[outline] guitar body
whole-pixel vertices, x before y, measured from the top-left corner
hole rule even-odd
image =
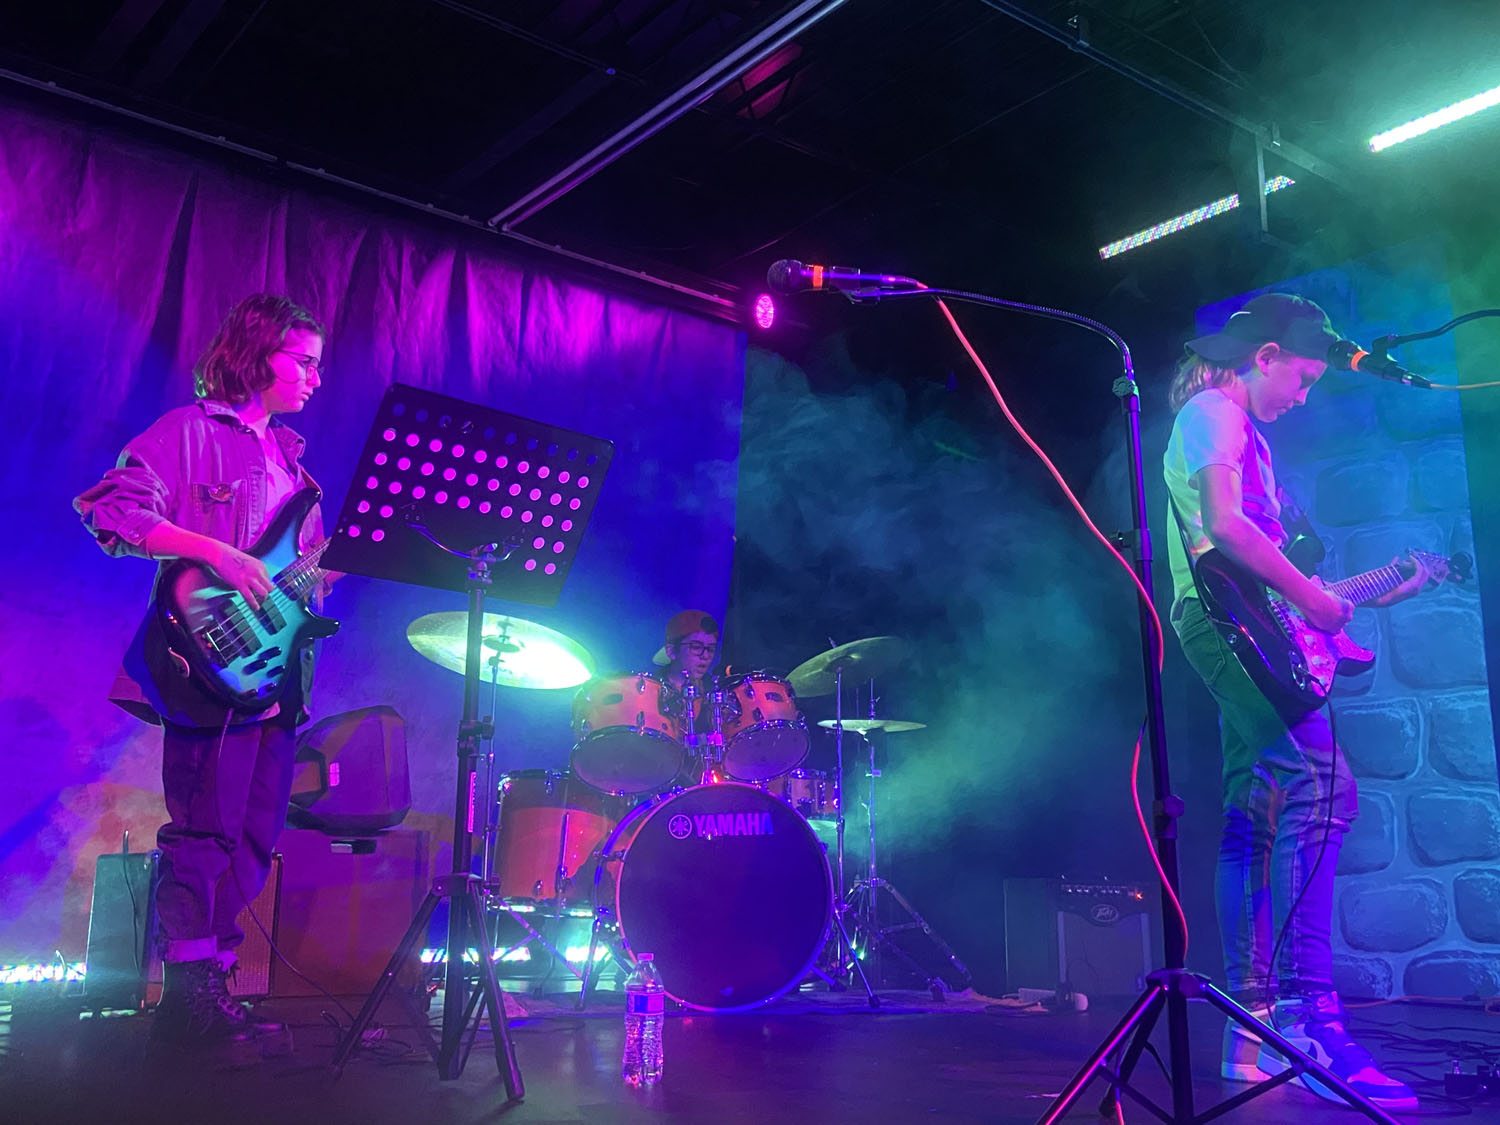
[[[291,498],[248,553],[265,564],[277,588],[254,610],[237,591],[223,586],[208,568],[182,559],[165,565],[158,576],[150,611],[156,614],[176,669],[234,712],[251,715],[265,711],[279,700],[288,684],[300,676],[300,654],[305,644],[338,631],[338,622],[311,612],[306,603],[323,578],[312,557],[304,558],[299,549],[299,533],[319,494],[306,488]]]
[[[1354,643],[1343,630],[1331,635],[1312,627],[1297,610],[1217,549],[1210,549],[1194,562],[1195,581],[1207,614],[1256,685],[1281,714],[1293,720],[1325,704],[1337,674],[1356,674],[1374,665],[1375,653]]]

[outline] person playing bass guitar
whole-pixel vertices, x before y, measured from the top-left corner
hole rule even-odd
[[[1251,299],[1219,332],[1189,341],[1168,393],[1176,415],[1163,464],[1170,500],[1168,544],[1174,588],[1171,619],[1188,661],[1207,686],[1220,713],[1224,825],[1216,876],[1216,898],[1229,994],[1261,1020],[1273,1018],[1283,1034],[1376,1104],[1391,1111],[1417,1107],[1412,1088],[1385,1073],[1349,1033],[1332,978],[1331,938],[1334,880],[1341,842],[1357,812],[1355,781],[1324,711],[1277,708],[1256,685],[1204,605],[1190,563],[1212,549],[1285,600],[1317,631],[1337,635],[1353,616],[1352,604],[1299,571],[1281,552],[1288,540],[1268,444],[1258,428],[1300,405],[1326,369],[1329,346],[1339,340],[1321,307],[1294,295],[1268,294]],[[1232,1022],[1226,1027],[1222,1075],[1232,1080],[1255,1081],[1287,1068],[1282,1058]],[[1372,604],[1387,605],[1413,595],[1433,576],[1419,558]],[[1307,1086],[1332,1101],[1338,1096],[1304,1075]]]
[[[292,552],[322,537],[317,485],[301,464],[305,441],[278,416],[301,411],[323,380],[324,329],[312,313],[285,297],[258,293],[236,304],[194,368],[195,402],[169,411],[125,447],[115,467],[73,501],[87,529],[106,553],[159,560],[157,599],[163,596],[161,577],[184,567],[204,576],[244,626],[290,602],[263,560],[250,552],[269,527],[306,507],[300,526],[289,531]],[[154,1041],[194,1047],[250,1040],[281,1025],[256,1019],[229,995],[226,979],[244,935],[237,922],[242,907],[262,890],[287,809],[293,774],[295,726],[306,717],[304,704],[311,677],[310,651],[288,653],[286,684],[273,701],[246,714],[209,690],[165,632],[162,614],[149,612],[128,650],[110,698],[128,711],[163,728],[162,782],[169,819],[156,836],[161,859],[157,906],[164,943],[164,989],[150,1032]],[[329,577],[309,564],[296,568],[307,598],[320,602]],[[222,647],[245,633],[232,622],[209,636]]]

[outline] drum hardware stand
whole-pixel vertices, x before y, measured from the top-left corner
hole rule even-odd
[[[1149,986],[1039,1120],[1039,1125],[1053,1125],[1078,1101],[1095,1075],[1103,1074],[1111,1085],[1100,1108],[1104,1117],[1115,1117],[1121,1093],[1127,1094],[1171,1125],[1196,1125],[1216,1117],[1303,1073],[1310,1073],[1365,1117],[1390,1125],[1400,1124],[1306,1053],[1295,1048],[1279,1032],[1254,1017],[1204,977],[1185,970],[1186,934],[1169,896],[1178,896],[1177,825],[1184,804],[1170,787],[1159,664],[1161,656],[1152,605],[1151,547],[1139,423],[1140,403],[1128,344],[1103,323],[1071,312],[964,291],[923,287],[901,290],[866,288],[845,294],[855,302],[912,297],[961,300],[1074,324],[1106,337],[1119,351],[1124,372],[1112,383],[1127,428],[1133,531],[1123,535],[1132,549],[1134,573],[1145,596],[1137,600],[1146,707],[1145,725],[1152,764],[1154,799],[1153,835],[1164,882],[1161,899],[1166,967],[1148,976]],[[1200,996],[1263,1042],[1272,1044],[1291,1064],[1287,1070],[1199,1114],[1194,1109],[1186,1001]],[[1170,1111],[1158,1106],[1130,1085],[1130,1077],[1163,1010],[1167,1015],[1168,1073],[1172,1097]],[[1132,1035],[1119,1068],[1112,1070],[1105,1060]]]
[[[453,863],[451,874],[438,877],[353,1023],[335,1050],[334,1065],[339,1074],[363,1037],[381,1003],[404,968],[416,961],[416,955],[427,934],[431,915],[440,901],[448,905],[444,1001],[440,1042],[433,1037],[426,1017],[401,989],[396,992],[417,1025],[444,1081],[460,1078],[479,1028],[481,1014],[488,1009],[497,1068],[504,1081],[509,1104],[524,1099],[524,1086],[511,1039],[503,999],[497,983],[479,876],[471,874],[473,835],[468,816],[481,739],[493,738],[493,722],[478,718],[479,676],[485,590],[491,584],[491,564],[508,558],[519,542],[496,555],[499,545],[490,542],[469,553],[468,625],[464,696],[457,745],[459,764],[454,810]],[[472,941],[477,951],[479,987],[469,994],[464,957]],[[417,517],[408,515],[408,526],[446,552],[459,554],[434,539]]]
[[[845,921],[845,913],[852,908],[845,896],[844,858],[845,854],[845,807],[843,797],[843,776],[844,772],[842,706],[843,666],[835,667],[835,721],[836,767],[834,787],[834,799],[837,812],[836,822],[836,896],[831,916],[839,941],[839,965],[838,976],[842,976],[845,959],[867,994],[869,1006],[873,1009],[880,1007],[880,1000],[873,988],[864,966],[854,949]],[[830,989],[837,991],[846,990],[843,982],[829,979]]]
[[[855,883],[849,893],[849,909],[854,913],[859,931],[863,933],[868,949],[876,958],[875,967],[876,976],[881,977],[879,958],[884,951],[892,954],[923,979],[936,999],[953,990],[943,978],[931,975],[908,953],[892,940],[892,934],[919,929],[957,973],[961,988],[968,988],[973,976],[945,940],[926,922],[897,888],[878,874],[876,839],[876,786],[882,771],[876,768],[874,730],[864,734],[869,753],[867,812],[869,825],[868,877]],[[882,928],[878,916],[879,894],[883,889],[909,920]],[[869,685],[869,719],[876,719],[875,683],[872,678]]]

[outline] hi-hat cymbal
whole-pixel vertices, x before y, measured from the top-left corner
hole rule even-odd
[[[595,665],[591,654],[580,644],[556,630],[528,620],[495,614],[484,614],[480,655],[480,678],[485,682],[496,682],[502,686],[531,689],[559,689],[579,686],[593,675]],[[426,614],[407,626],[407,638],[416,652],[446,668],[463,674],[467,647],[468,613],[461,611]]]
[[[877,636],[853,641],[826,651],[806,661],[791,672],[787,679],[797,694],[803,696],[828,695],[836,690],[838,673],[841,669],[848,680],[867,678],[881,674],[895,666],[904,654],[904,640],[895,636]]]
[[[927,724],[914,721],[874,718],[842,720],[842,727],[847,730],[862,734],[874,730],[880,730],[892,733],[924,729]],[[839,722],[833,719],[820,720],[818,726],[826,728],[835,728]]]

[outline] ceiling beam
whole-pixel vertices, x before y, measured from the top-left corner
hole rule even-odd
[[[1340,168],[1312,152],[1282,138],[1276,124],[1256,121],[1167,80],[1150,75],[1143,70],[1094,46],[1089,40],[1086,20],[1076,16],[1067,27],[1060,27],[1038,16],[1013,0],[980,0],[988,7],[999,12],[1175,104],[1207,118],[1227,124],[1250,135],[1263,147],[1289,162],[1345,190],[1353,188],[1350,179]]]
[[[522,196],[503,207],[488,220],[489,225],[507,232],[587,181],[738,78],[743,73],[843,5],[848,0],[802,0],[702,70],[640,116]]]

